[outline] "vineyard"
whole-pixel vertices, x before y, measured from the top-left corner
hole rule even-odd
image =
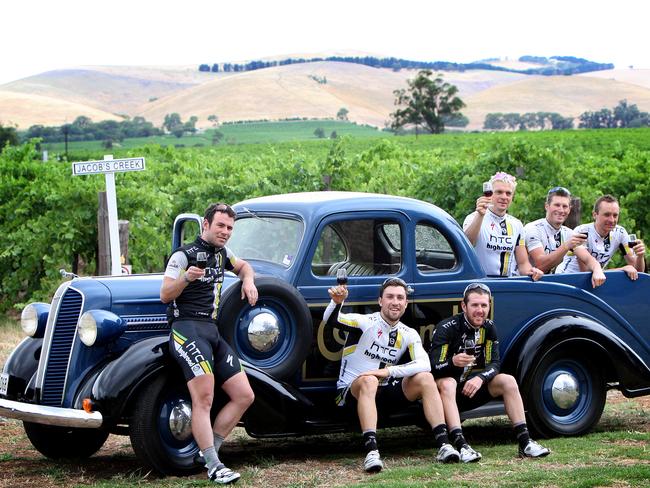
[[[483,181],[499,169],[519,176],[519,184],[511,213],[526,223],[543,215],[543,200],[550,186],[565,185],[583,201],[583,221],[590,221],[590,205],[601,194],[610,193],[621,199],[621,224],[645,238],[650,230],[650,129],[479,134],[450,134],[414,137],[340,137],[336,139],[262,144],[245,144],[187,148],[150,144],[138,148],[113,150],[114,157],[146,157],[147,171],[120,174],[116,177],[119,217],[130,221],[129,257],[135,272],[161,271],[170,245],[170,229],[175,215],[182,212],[202,213],[208,202],[221,201],[233,203],[249,197],[288,192],[326,190],[323,175],[331,176],[330,189],[385,193],[412,197],[435,203],[459,220],[472,211]],[[92,275],[96,267],[97,225],[97,192],[105,189],[103,176],[72,177],[70,162],[42,162],[33,142],[17,147],[6,147],[0,155],[0,231],[4,244],[0,253],[0,310],[5,311],[35,299],[46,299],[60,283],[59,268],[71,269],[75,261],[83,275]],[[102,159],[103,150],[88,148],[82,152],[70,154],[70,160]]]

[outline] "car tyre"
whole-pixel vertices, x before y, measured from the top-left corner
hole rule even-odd
[[[143,464],[161,474],[168,475],[189,475],[200,471],[201,467],[195,464],[194,459],[200,450],[191,433],[191,422],[182,437],[175,433],[170,426],[170,418],[179,407],[189,406],[191,420],[191,398],[184,379],[176,375],[162,374],[158,376],[141,390],[136,399],[132,413],[132,419],[130,423],[130,438],[134,452]]]
[[[108,437],[109,432],[103,430],[65,427],[48,425],[29,422],[23,422],[24,428],[28,438],[32,444],[40,453],[49,458],[54,459],[81,459],[88,458],[100,449]]]
[[[239,358],[278,379],[286,379],[298,370],[309,352],[313,337],[313,322],[307,303],[297,289],[286,282],[275,277],[265,276],[256,278],[255,282],[259,297],[255,306],[251,307],[247,301],[241,299],[241,282],[228,288],[224,293],[220,303],[219,330],[223,337],[231,346]],[[251,339],[251,324],[258,320],[267,319],[276,327],[274,341],[264,349],[255,345]]]
[[[586,355],[580,355],[575,349],[560,346],[552,349],[543,356],[529,378],[524,381],[525,387],[523,391],[527,409],[527,417],[529,425],[536,433],[544,437],[563,436],[575,436],[587,433],[597,424],[602,414],[606,399],[606,387],[601,368]]]

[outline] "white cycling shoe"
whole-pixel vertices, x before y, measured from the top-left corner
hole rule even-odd
[[[378,472],[382,470],[384,466],[379,454],[379,450],[373,450],[368,452],[365,458],[364,463],[364,468],[366,472],[372,472],[370,473]]]

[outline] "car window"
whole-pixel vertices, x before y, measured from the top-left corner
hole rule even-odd
[[[325,226],[321,233],[311,265],[313,273],[318,276],[335,276],[338,269],[345,268],[350,276],[365,276],[386,275],[398,273],[401,268],[401,233],[399,223],[390,220],[368,219],[356,219],[333,222]]]
[[[456,264],[456,258],[452,249],[448,241],[441,232],[432,225],[424,223],[419,223],[416,227],[416,233],[415,237],[416,247],[416,261],[418,270],[422,273],[429,273],[444,270],[448,270],[454,268]]]
[[[186,220],[182,223],[181,234],[181,245],[186,245],[191,243],[195,240],[197,236],[201,234],[201,229],[198,222],[190,219],[191,220]]]
[[[293,263],[301,241],[304,228],[303,223],[299,220],[281,217],[273,217],[264,216],[260,217],[243,217],[237,219],[233,233],[227,245],[233,251],[236,256],[246,260],[253,259],[267,261],[288,267]]]

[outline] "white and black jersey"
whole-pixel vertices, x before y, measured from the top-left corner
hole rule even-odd
[[[483,219],[475,246],[477,256],[488,276],[508,277],[517,275],[517,265],[515,257],[515,250],[517,246],[524,246],[524,227],[520,220],[508,214],[502,217],[497,215],[488,209]],[[467,229],[478,215],[475,211],[464,219],[463,230]]]
[[[331,326],[338,326],[349,332],[343,350],[340,372],[337,384],[340,393],[338,402],[341,406],[348,388],[361,373],[376,369],[388,368],[390,377],[383,380],[380,385],[387,384],[390,378],[401,378],[415,375],[420,372],[429,372],[431,368],[428,357],[423,347],[419,334],[413,329],[400,322],[393,326],[384,321],[380,312],[366,315],[350,313],[346,314],[340,312],[341,306],[331,301],[324,313],[324,320]],[[405,353],[409,353],[410,361],[403,364],[398,364]]]
[[[191,319],[214,322],[217,315],[222,285],[225,271],[233,271],[237,258],[227,247],[221,248],[216,248],[204,240],[199,236],[193,243],[181,247],[174,252],[168,262],[164,276],[177,280],[189,267],[197,265],[197,253],[202,252],[206,253],[206,261],[205,276],[190,282],[178,297],[170,303],[167,311],[169,320],[180,319]]]
[[[629,246],[629,237],[627,232],[622,226],[618,225],[604,237],[599,235],[595,228],[594,223],[578,225],[574,230],[577,233],[586,233],[588,236],[586,244],[584,245],[589,252],[600,264],[603,270],[605,268],[616,252],[620,249],[622,253],[627,254],[631,252]],[[579,261],[577,257],[573,252],[568,252],[563,261],[557,268],[556,273],[571,273],[580,271]]]
[[[546,255],[558,249],[561,245],[569,240],[574,232],[568,227],[563,225],[558,229],[552,226],[546,218],[542,218],[525,225],[524,230],[526,247],[529,253],[535,249],[541,248]]]

